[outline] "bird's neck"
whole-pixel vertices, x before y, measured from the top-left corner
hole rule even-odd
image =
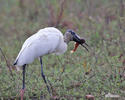
[[[64,41],[67,45],[70,41],[68,39],[64,39]]]
[[[64,35],[64,41],[67,45],[70,41],[70,38],[68,36]]]

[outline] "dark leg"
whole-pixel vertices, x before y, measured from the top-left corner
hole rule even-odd
[[[22,89],[20,91],[21,100],[23,100],[23,98],[25,90],[25,69],[26,65],[27,64],[23,65],[23,82]]]
[[[48,85],[43,71],[42,58],[40,57],[41,69],[41,74],[44,81],[46,85],[47,89],[50,95],[50,90]]]

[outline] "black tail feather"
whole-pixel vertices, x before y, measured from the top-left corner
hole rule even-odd
[[[13,65],[17,65],[18,60],[16,60]]]

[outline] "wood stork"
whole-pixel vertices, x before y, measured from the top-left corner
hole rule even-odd
[[[41,69],[41,74],[46,85],[47,89],[50,95],[50,92],[49,87],[47,83],[46,78],[43,72],[42,57],[43,56],[49,54],[54,53],[58,55],[59,54],[63,54],[67,49],[67,45],[70,41],[74,41],[76,42],[75,47],[72,51],[72,53],[76,51],[76,50],[80,43],[80,45],[82,45],[88,52],[88,49],[84,46],[86,45],[88,46],[84,39],[79,37],[74,31],[69,29],[69,31],[68,29],[63,37],[63,35],[57,28],[51,27],[46,27],[48,28],[41,29],[35,34],[28,38],[24,43],[21,50],[20,51],[14,63],[14,65],[18,66],[22,66],[23,68],[23,81],[22,88],[20,92],[21,98],[21,100],[23,100],[24,90],[25,92],[25,69],[26,65],[31,63],[33,62],[35,58],[39,58],[40,59]]]

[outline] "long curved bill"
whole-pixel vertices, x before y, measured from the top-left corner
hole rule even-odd
[[[79,37],[75,32],[73,35],[72,33],[73,37],[73,41],[75,41],[76,42],[74,48],[71,52],[72,53],[74,53],[77,49],[80,43],[80,45],[81,45],[89,52],[88,48],[86,48],[90,46],[85,42],[85,40],[84,39]]]
[[[89,47],[89,45],[87,43],[81,44],[89,52],[88,48],[87,47]],[[86,44],[84,45],[84,44]],[[85,46],[85,45],[87,45]],[[86,46],[88,46],[86,47]]]
[[[79,44],[78,42],[76,42],[73,50],[71,50],[71,53],[74,53],[77,49],[78,48]],[[87,47],[89,47],[89,45],[86,43],[80,44],[81,45],[89,52],[89,51]],[[88,46],[86,47],[86,46]],[[84,44],[85,44],[85,45]]]

